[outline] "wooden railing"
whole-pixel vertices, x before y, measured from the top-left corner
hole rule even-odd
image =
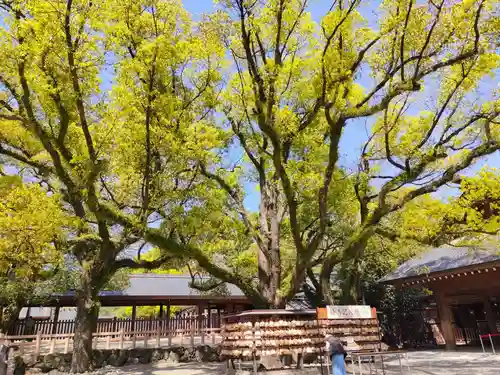
[[[178,316],[159,318],[135,318],[137,319],[128,318],[98,319],[96,332],[118,332],[122,330],[127,331],[150,331],[159,329],[161,327],[166,329],[167,327],[171,330],[189,330],[194,326],[196,330],[206,328],[220,328],[220,316],[213,314],[209,316],[205,315],[200,319],[196,316]],[[54,334],[65,334],[74,332],[75,320],[60,320],[56,322],[49,320],[35,320],[35,324],[32,330],[29,334],[32,335],[39,333],[43,335]],[[11,335],[26,335],[25,320],[18,320],[9,333]]]
[[[217,344],[222,340],[220,328],[204,328],[197,331],[193,328],[189,329],[163,330],[141,331],[143,332],[121,330],[117,332],[98,332],[93,335],[93,349],[124,349],[141,347],[142,348],[155,348],[166,347],[176,345],[191,347],[202,344]],[[35,335],[0,336],[0,343],[5,343],[15,348],[19,355],[28,354],[38,355],[47,353],[51,354],[56,352],[69,353],[72,349],[74,334],[43,334],[39,333]]]

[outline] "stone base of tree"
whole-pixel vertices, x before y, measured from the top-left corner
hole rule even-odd
[[[97,369],[107,366],[112,366],[119,367],[128,364],[144,364],[157,362],[162,360],[174,363],[177,362],[218,362],[222,360],[219,346],[202,345],[192,348],[187,348],[182,346],[178,346],[165,348],[141,348],[122,350],[118,349],[102,350],[94,350],[92,363],[93,369]],[[35,358],[31,355],[17,356],[14,360],[15,366],[14,371],[14,375],[23,375],[26,373],[33,373],[40,372],[45,373],[55,370],[62,372],[69,372],[73,353],[66,354],[49,354]]]

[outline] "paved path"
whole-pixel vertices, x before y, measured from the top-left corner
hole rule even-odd
[[[493,375],[500,374],[500,355],[486,354],[476,351],[468,351],[450,352],[435,350],[437,351],[430,351],[414,352],[409,354],[409,360],[413,375]],[[399,366],[399,362],[393,361],[389,363],[389,368],[395,374],[400,373],[395,371]]]
[[[409,357],[412,375],[496,375],[500,374],[500,355],[484,354],[477,352],[456,352],[434,351],[410,352]],[[119,375],[223,375],[228,374],[225,364],[196,363],[178,364],[173,364],[161,362],[153,365],[136,365],[121,368],[117,371]],[[397,375],[401,374],[399,370],[399,360],[388,358],[385,363],[386,375]],[[407,370],[402,374],[408,375]],[[362,374],[369,375],[368,371]],[[379,369],[378,374],[382,374]],[[376,374],[373,370],[372,374]]]
[[[409,352],[409,361],[411,368],[411,375],[500,375],[500,355],[486,354],[476,351],[469,351],[449,352],[437,350],[433,351]],[[225,363],[183,363],[175,364],[162,361],[156,364],[140,365],[132,365],[119,368],[108,368],[99,370],[96,374],[101,375],[105,374],[112,375],[234,375],[234,371],[229,373]],[[384,359],[385,375],[401,375],[399,361],[394,357],[389,356]],[[363,370],[363,375],[370,374],[366,363]],[[410,374],[406,368],[404,361],[404,375]],[[377,374],[383,375],[379,364]],[[357,364],[355,375],[359,375]],[[277,372],[276,375],[285,374],[282,372]],[[371,374],[375,374],[373,366]]]

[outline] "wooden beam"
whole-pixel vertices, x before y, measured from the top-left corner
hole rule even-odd
[[[164,311],[163,304],[160,304],[159,307],[159,311],[158,316],[159,320],[158,325],[160,329],[161,329],[163,321]]]
[[[57,332],[58,319],[59,319],[60,306],[56,306],[55,309],[53,322],[52,327],[52,334],[56,334]]]
[[[203,305],[199,305],[198,308],[198,332],[201,336],[201,343],[204,344],[204,332],[203,327],[204,311],[204,307]]]
[[[456,341],[454,329],[452,322],[453,318],[452,311],[447,298],[445,297],[443,292],[436,292],[436,299],[440,321],[440,325],[442,334],[445,341],[445,348],[448,350],[456,350]]]
[[[171,308],[170,301],[168,301],[167,304],[166,316],[167,316],[166,324],[166,328],[168,332],[168,346],[170,347],[172,344],[172,334],[170,320]]]
[[[135,329],[136,312],[136,305],[134,305],[136,304],[132,305],[132,314],[131,331],[133,331],[134,333]]]
[[[492,308],[491,305],[490,299],[488,297],[484,297],[483,300],[484,307],[484,311],[486,316],[486,319],[488,323],[488,327],[490,331],[489,333],[497,333],[496,319]]]

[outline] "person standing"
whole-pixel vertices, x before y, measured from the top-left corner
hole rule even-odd
[[[331,359],[332,367],[332,375],[347,375],[345,364],[345,358],[347,355],[342,342],[339,338],[332,336],[328,337],[326,342],[327,350]]]

